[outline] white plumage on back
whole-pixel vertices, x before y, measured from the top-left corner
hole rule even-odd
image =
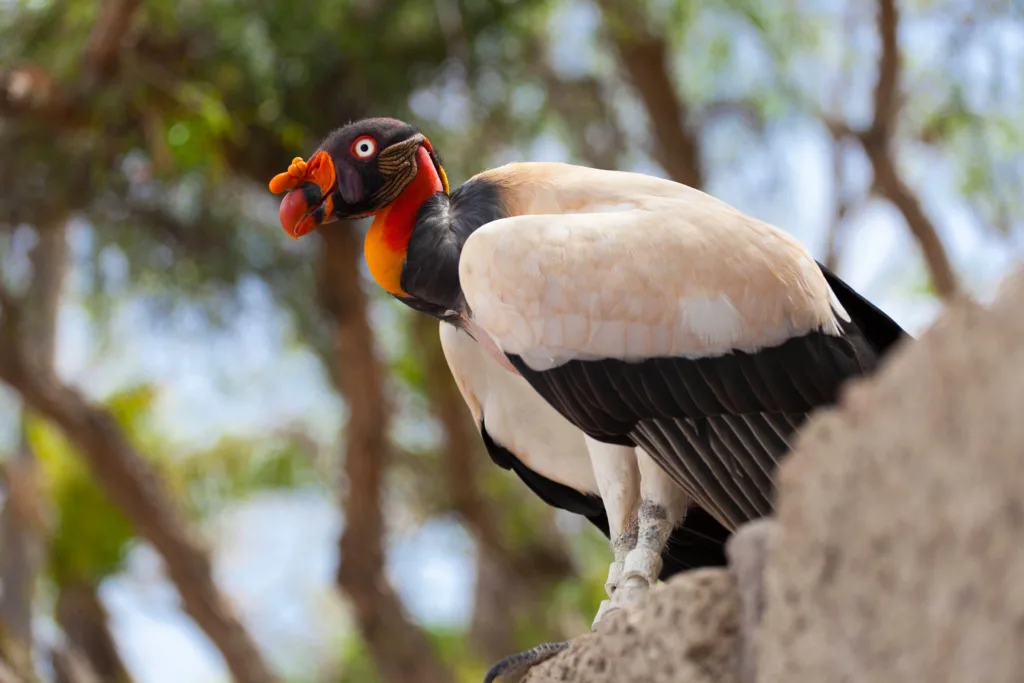
[[[794,238],[773,226],[744,215],[721,201],[691,188],[644,175],[600,171],[559,164],[523,164],[521,169],[495,169],[493,179],[509,189],[514,216],[486,224],[467,239],[460,261],[460,281],[475,322],[490,333],[505,352],[519,354],[532,369],[547,369],[573,359],[614,358],[636,360],[659,356],[694,357],[718,356],[733,350],[753,351],[814,330],[839,334],[830,303],[834,298],[814,259]]]

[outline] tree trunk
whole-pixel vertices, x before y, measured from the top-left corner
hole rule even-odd
[[[184,604],[184,608],[222,653],[232,674],[239,683],[271,683],[275,679],[250,637],[213,581],[212,568],[207,552],[185,523],[183,515],[171,499],[146,459],[136,452],[110,413],[91,404],[76,391],[39,372],[28,363],[4,361],[0,370],[0,376],[17,390],[30,407],[57,424],[82,453],[105,491],[160,554]]]
[[[385,576],[384,538],[386,530],[381,507],[383,477],[389,460],[388,425],[389,408],[385,393],[385,373],[376,353],[373,333],[367,318],[367,304],[359,273],[361,249],[355,233],[347,223],[321,231],[323,246],[319,282],[321,303],[334,328],[333,337],[336,362],[332,364],[332,377],[350,412],[346,431],[345,478],[343,485],[344,530],[339,541],[338,585],[351,602],[359,631],[382,679],[388,683],[451,683],[455,676],[436,655],[425,633],[408,618],[398,595]]]
[[[414,314],[413,331],[426,373],[427,393],[432,412],[443,428],[445,437],[443,448],[451,507],[460,517],[477,544],[477,579],[469,638],[474,651],[489,661],[495,661],[519,649],[516,639],[516,623],[520,619],[541,627],[546,619],[548,606],[542,601],[547,588],[572,574],[571,560],[553,528],[538,528],[528,542],[520,547],[510,547],[500,508],[489,502],[481,492],[481,469],[492,466],[463,399],[452,377],[440,345],[437,320],[425,315]],[[522,486],[523,496],[534,495]]]
[[[51,656],[54,674],[54,683],[107,683],[107,681],[99,677],[90,664],[89,659],[72,646],[56,649]]]
[[[272,683],[276,680],[252,640],[213,581],[211,564],[207,552],[186,523],[184,516],[166,490],[146,458],[139,454],[109,412],[91,403],[76,390],[62,383],[50,367],[40,362],[38,348],[30,336],[33,311],[19,304],[0,285],[0,377],[18,392],[26,407],[52,421],[78,449],[109,497],[134,524],[139,534],[151,543],[160,554],[189,614],[221,652],[237,683]]]
[[[670,50],[664,39],[650,32],[642,5],[628,0],[598,0],[604,16],[605,28],[619,56],[620,63],[637,91],[650,119],[654,140],[654,156],[673,180],[698,189],[703,188],[704,182],[698,139],[687,129],[687,109],[684,100],[679,96],[670,72]]]
[[[56,619],[72,648],[83,656],[98,679],[106,683],[128,683],[132,680],[120,656],[110,630],[108,615],[98,596],[95,586],[84,582],[75,582],[60,586],[56,607]]]
[[[18,661],[12,663],[22,676],[29,676],[34,640],[32,630],[33,600],[38,577],[45,559],[47,528],[47,502],[39,481],[40,473],[34,454],[22,433],[15,456],[3,469],[7,495],[0,522],[0,621],[5,633],[7,656]],[[25,295],[24,339],[37,364],[48,371],[53,371],[57,320],[66,275],[68,252],[66,218],[59,214],[52,222],[36,228],[37,242],[30,255],[32,277]]]
[[[2,465],[3,480],[6,490],[6,499],[0,519],[0,613],[0,661],[5,661],[20,678],[35,679],[32,657],[34,641],[32,625],[33,600],[38,576],[45,558],[46,518],[38,479],[41,474],[31,451],[23,439],[13,460]]]
[[[495,662],[523,648],[517,638],[517,630],[524,621],[532,625],[542,625],[546,617],[546,604],[541,586],[533,586],[508,563],[509,553],[500,553],[488,546],[480,544],[477,538],[476,580],[474,594],[474,607],[469,627],[468,639],[474,653],[489,662]]]
[[[33,453],[22,438],[14,458],[3,466],[3,479],[6,490],[6,498],[0,521],[0,622],[7,637],[19,649],[30,651],[34,641],[32,629],[32,606],[38,574],[45,558],[45,517],[41,512],[39,472]]]
[[[21,676],[7,663],[0,659],[0,683],[28,683],[35,680],[34,678],[25,678]]]

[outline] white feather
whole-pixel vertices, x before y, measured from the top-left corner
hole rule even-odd
[[[446,323],[440,323],[440,334],[443,350],[454,378],[479,427],[481,419],[492,438],[515,455],[519,460],[542,476],[582,492],[600,494],[583,433],[572,425],[553,408],[520,376],[504,369],[488,352],[465,333]]]
[[[834,297],[812,257],[790,235],[746,216],[708,196],[688,189],[685,200],[648,198],[642,208],[617,212],[514,216],[483,225],[466,242],[460,262],[460,280],[475,321],[490,332],[503,351],[519,355],[535,370],[549,369],[572,359],[620,358],[632,362],[655,356],[708,357],[739,350],[751,352],[815,330],[839,334],[830,302]]]

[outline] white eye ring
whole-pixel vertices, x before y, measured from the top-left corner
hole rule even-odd
[[[367,159],[373,156],[377,150],[377,144],[375,140],[368,136],[362,136],[355,141],[352,146],[352,151],[355,156],[362,159]]]

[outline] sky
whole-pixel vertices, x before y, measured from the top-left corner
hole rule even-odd
[[[326,445],[335,441],[341,409],[315,359],[306,352],[285,347],[286,318],[271,305],[271,296],[256,283],[242,287],[241,314],[233,326],[216,332],[197,314],[185,312],[170,325],[153,326],[143,300],[128,300],[110,319],[116,348],[99,352],[88,315],[76,299],[74,278],[59,323],[58,368],[62,375],[96,395],[143,378],[161,385],[156,411],[158,426],[176,443],[201,447],[225,431],[250,433],[296,422]],[[332,667],[347,626],[345,608],[333,590],[336,542],[342,522],[334,503],[315,490],[259,495],[211,519],[205,530],[213,549],[218,580],[274,664],[283,671]],[[708,130],[709,191],[738,208],[790,231],[820,259],[832,209],[830,144],[823,131],[800,120],[784,120],[772,126],[763,144],[749,144],[729,126]],[[102,591],[124,659],[139,683],[211,683],[228,679],[217,652],[177,608],[174,592],[162,576],[158,557],[145,545],[132,551],[126,570],[105,584]],[[940,309],[937,301],[907,286],[924,272],[920,257],[899,215],[884,202],[872,201],[850,221],[844,245],[841,276],[915,335],[926,329]],[[388,570],[412,613],[426,624],[458,624],[467,619],[473,587],[472,543],[463,531],[453,523],[437,522],[391,540]],[[905,159],[913,186],[921,189],[927,212],[936,218],[955,265],[974,294],[987,299],[1022,249],[980,229],[971,212],[958,200],[949,166],[922,155]],[[587,69],[604,59],[592,41],[597,16],[586,2],[574,2],[553,19],[561,37],[552,55],[557,68],[569,73]],[[920,22],[902,36],[905,50],[921,61],[941,54],[948,28],[940,20]],[[533,160],[567,160],[564,145],[548,135],[522,154]],[[995,34],[1019,63],[1024,51],[1024,33]],[[760,173],[771,163],[784,168],[783,181],[767,194]],[[79,225],[72,230],[72,246],[80,254],[88,249],[89,226]],[[980,74],[991,73],[997,66],[980,52],[966,62]],[[657,167],[641,159],[633,169],[661,174]]]

